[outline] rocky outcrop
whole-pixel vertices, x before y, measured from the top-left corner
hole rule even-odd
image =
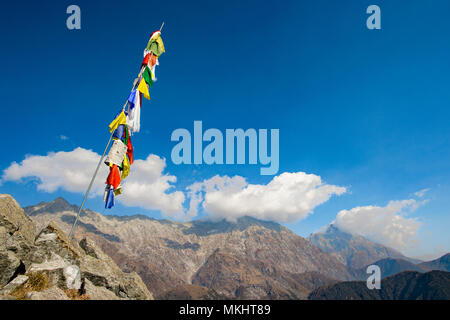
[[[8,195],[0,195],[0,299],[8,299],[13,298],[35,300],[94,299],[153,299],[152,295],[136,273],[125,273],[115,264],[113,260],[91,241],[85,238],[79,244],[69,238],[53,221],[35,236],[35,226],[13,198]]]

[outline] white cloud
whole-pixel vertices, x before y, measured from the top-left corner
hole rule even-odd
[[[68,137],[64,135],[60,135],[60,137],[59,135],[60,139],[64,141],[64,140],[68,140],[69,138]]]
[[[123,198],[120,202],[130,206],[139,206],[148,209],[157,210],[161,210],[165,215],[175,217],[182,215],[183,209],[183,203],[185,199],[184,193],[180,191],[168,192],[174,186],[170,184],[177,181],[176,176],[165,174],[163,172],[166,166],[166,160],[152,154],[148,156],[146,160],[135,160],[131,168],[130,176],[126,178],[123,190]]]
[[[45,156],[32,155],[28,155],[21,163],[13,162],[8,168],[3,171],[2,181],[19,181],[25,178],[37,178],[37,186],[38,190],[52,193],[60,188],[72,192],[85,192],[100,157],[97,153],[81,148],[77,148],[70,152],[52,152]],[[92,190],[94,194],[102,194],[104,187],[98,179],[96,184]],[[102,165],[99,176],[105,176],[107,173],[107,167]]]
[[[295,173],[283,173],[275,177],[266,185],[248,184],[244,177],[236,176],[231,178],[226,176],[217,176],[199,183],[195,183],[188,188],[190,195],[190,207],[186,217],[191,218],[197,215],[198,206],[202,204],[204,210],[211,218],[216,219],[224,218],[231,221],[243,216],[250,216],[261,219],[282,222],[295,222],[303,219],[313,212],[314,208],[328,200],[334,194],[339,195],[346,192],[346,188],[323,183],[319,176],[302,172]]]
[[[60,189],[77,193],[84,193],[90,181],[100,157],[98,153],[78,147],[72,151],[51,153],[45,156],[29,155],[20,163],[13,162],[8,168],[3,171],[2,182],[9,181],[21,181],[26,178],[36,178],[38,190],[51,193]],[[168,193],[172,187],[171,183],[176,182],[176,177],[162,173],[166,166],[165,160],[155,155],[150,155],[144,160],[136,160],[131,167],[131,174],[124,181],[123,194],[117,197],[117,201],[129,206],[138,206],[149,209],[158,210],[169,216],[179,214],[183,211],[184,193],[177,191]],[[91,192],[94,195],[103,195],[105,185],[104,183],[108,174],[108,167],[102,164]]]
[[[385,207],[371,206],[356,207],[350,210],[343,210],[338,213],[334,223],[341,229],[350,233],[359,234],[373,241],[393,248],[398,250],[402,250],[418,245],[417,232],[421,224],[417,218],[408,218],[407,214],[415,210],[421,205],[427,202],[426,200],[422,201],[417,201],[412,199],[397,201],[390,201]]]
[[[414,195],[420,198],[422,198],[425,194],[426,193],[430,190],[430,188],[427,188],[420,190],[414,193]]]

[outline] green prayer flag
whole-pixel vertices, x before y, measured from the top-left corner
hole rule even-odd
[[[125,125],[124,130],[123,140],[122,140],[125,145],[129,144],[128,143],[129,135],[128,127],[129,126]]]
[[[151,72],[148,66],[146,66],[144,71],[143,74],[143,78],[147,84],[148,84],[149,88],[153,85],[153,82]]]
[[[162,55],[163,51],[164,52],[162,47],[160,45],[156,40],[157,39],[153,39],[149,41],[146,48],[147,51],[151,52],[158,57]]]

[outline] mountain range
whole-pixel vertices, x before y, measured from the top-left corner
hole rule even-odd
[[[450,300],[450,273],[443,271],[433,271],[422,273],[411,271],[405,271],[381,280],[381,286],[379,290],[369,290],[365,281],[354,281],[337,283],[320,287],[312,291],[308,298],[310,300]]]
[[[167,220],[158,220],[141,215],[127,216],[104,215],[87,209],[82,212],[74,237],[78,239],[89,237],[126,272],[134,271],[138,273],[154,297],[162,299],[306,299],[316,289],[339,282],[366,279],[365,267],[378,261],[381,265],[383,276],[410,269],[418,271],[425,271],[436,266],[443,270],[448,266],[448,260],[431,262],[416,266],[417,261],[406,257],[397,251],[372,242],[360,236],[348,234],[331,224],[325,232],[311,235],[308,239],[303,238],[277,223],[242,217],[235,222],[200,220],[183,223]],[[25,211],[40,229],[44,227],[52,220],[63,230],[69,232],[79,207],[70,204],[62,197],[49,202],[42,202],[34,206],[24,207]],[[389,259],[395,260],[393,264]]]

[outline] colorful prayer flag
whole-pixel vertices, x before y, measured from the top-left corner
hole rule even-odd
[[[130,93],[129,97],[127,98],[129,99],[127,99],[130,104],[133,104],[133,107],[131,107],[131,109],[133,108],[135,103],[136,95],[136,91],[134,88]]]
[[[133,164],[133,147],[131,142],[131,138],[129,138],[127,142],[127,156],[128,154],[130,164]]]
[[[150,89],[153,84],[153,76],[152,72],[148,66],[146,66],[143,73],[143,78],[147,84]]]
[[[148,54],[148,53],[152,53],[157,57],[161,56],[165,51],[164,45],[161,36],[161,32],[159,31],[155,31],[151,36],[151,37],[144,52],[144,56]]]
[[[127,117],[127,123],[129,128],[133,133],[141,131],[140,130],[140,115],[141,103],[140,94],[138,93],[133,96],[135,97],[134,104],[133,102],[134,107],[130,109],[129,113]]]
[[[130,163],[126,154],[123,161],[122,169],[122,173],[121,178],[122,180],[126,178],[129,174],[130,170]]]
[[[157,64],[158,58],[157,60],[157,56],[151,53],[147,53],[145,56],[143,61],[141,65],[144,66],[150,65],[149,66],[151,67]]]
[[[150,100],[150,97],[148,88],[146,83],[144,79],[141,79],[139,86],[138,85],[138,90],[143,94],[146,99]]]
[[[144,68],[140,76],[137,88],[135,83],[133,89],[128,96],[126,104],[124,108],[109,125],[109,129],[114,138],[113,143],[104,162],[110,167],[110,171],[106,181],[106,186],[104,196],[105,208],[112,208],[114,205],[114,197],[122,193],[122,180],[126,178],[130,173],[133,162],[133,149],[130,134],[140,131],[140,113],[142,101],[142,94],[145,98],[150,100],[150,95],[149,90],[156,79],[155,73],[157,64],[159,66],[159,56],[166,51],[161,36],[160,30],[153,32],[144,51],[144,58],[140,68]]]
[[[110,167],[110,172],[107,178],[106,183],[110,185],[114,188],[116,188],[120,185],[121,181],[121,176],[118,168],[115,164]]]
[[[109,209],[113,207],[114,205],[114,190],[113,188],[109,188],[107,192],[107,194],[105,204],[105,208]]]
[[[126,116],[124,111],[123,111],[110,123],[109,128],[111,133],[112,133],[116,130],[118,126],[122,124],[126,124]]]
[[[120,124],[114,132],[113,137],[114,138],[122,140],[120,139],[122,139],[124,135],[124,131],[125,125],[121,124],[121,126]]]

